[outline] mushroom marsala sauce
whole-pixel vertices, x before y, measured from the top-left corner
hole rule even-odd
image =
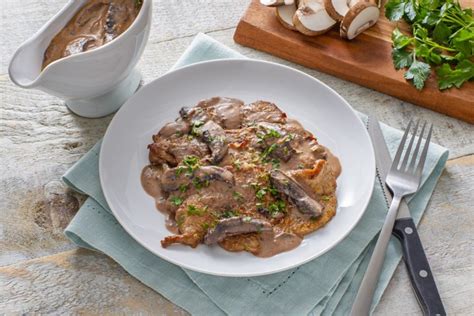
[[[142,4],[142,0],[88,0],[79,10],[61,31],[53,38],[45,52],[42,66],[42,70],[51,63],[59,59],[76,54],[97,48],[111,41],[120,35],[132,24],[139,12]]]
[[[296,120],[290,119],[273,103],[262,101],[246,104],[238,99],[215,97],[200,102],[194,107],[183,107],[179,112],[180,117],[173,122],[165,124],[153,138],[153,143],[148,146],[150,164],[143,169],[141,179],[144,190],[155,199],[157,209],[167,215],[166,226],[174,234],[160,241],[163,247],[179,244],[195,247],[200,244],[212,245],[216,244],[229,251],[247,251],[259,257],[267,257],[296,248],[306,235],[324,226],[336,213],[336,180],[341,172],[339,160]]]

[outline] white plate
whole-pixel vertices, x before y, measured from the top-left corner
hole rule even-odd
[[[100,156],[100,178],[105,197],[116,218],[127,232],[138,242],[153,253],[170,262],[191,270],[216,275],[237,277],[263,275],[282,271],[305,263],[321,255],[339,243],[355,226],[365,211],[373,189],[375,173],[375,163],[373,149],[366,129],[348,103],[332,89],[310,76],[289,67],[267,62],[235,59],[213,61],[196,64],[171,72],[145,86],[126,102],[112,120],[103,140]],[[245,102],[267,100],[275,103],[291,117],[297,119],[340,158],[342,166],[342,174],[339,178],[337,191],[338,203],[337,214],[325,227],[305,237],[301,245],[295,249],[269,258],[259,258],[245,252],[239,253],[228,252],[218,247],[199,246],[195,249],[179,245],[163,249],[159,241],[171,233],[165,228],[165,216],[155,209],[153,199],[145,193],[141,186],[140,175],[142,168],[149,163],[147,145],[152,142],[151,137],[167,122],[174,120],[182,106],[194,106],[199,100],[214,96],[225,96],[241,99]]]

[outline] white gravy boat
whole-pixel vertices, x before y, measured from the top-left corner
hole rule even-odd
[[[20,46],[14,54],[9,65],[9,77],[16,85],[28,89],[38,89],[65,100],[66,104],[71,111],[81,116],[92,118],[101,117],[114,112],[136,91],[141,79],[141,74],[134,68],[141,56],[147,41],[150,29],[152,14],[152,0],[143,0],[141,9],[137,17],[127,30],[108,43],[95,49],[56,60],[41,71],[44,53],[53,37],[66,25],[78,10],[82,7],[86,0],[70,0],[63,9],[50,20],[34,35]]]

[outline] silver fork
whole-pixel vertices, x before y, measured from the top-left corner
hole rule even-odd
[[[419,137],[413,152],[412,150],[419,126],[419,121],[415,124],[414,131],[409,142],[407,149],[404,151],[409,132],[413,124],[412,119],[408,125],[403,136],[386,179],[386,183],[393,193],[393,199],[383,226],[374,249],[372,256],[353,305],[351,312],[351,316],[365,316],[369,314],[374,292],[378,281],[383,264],[386,251],[392,232],[400,202],[404,197],[415,193],[418,189],[421,181],[421,177],[429,146],[433,125],[430,125],[427,137],[420,156],[419,154],[424,132],[427,126],[426,122],[424,123]],[[401,161],[403,152],[403,159]]]

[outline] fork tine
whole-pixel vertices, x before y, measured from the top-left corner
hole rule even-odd
[[[424,167],[424,165],[426,158],[431,137],[432,134],[433,124],[431,124],[430,127],[423,149],[418,165],[415,172],[416,172],[415,175],[420,178]]]
[[[417,160],[418,154],[421,144],[425,130],[427,123],[426,121],[425,121],[422,127],[419,138],[414,151],[411,161],[407,170],[407,172],[413,173],[415,169],[415,164]]]
[[[395,156],[392,163],[391,169],[393,170],[397,170],[400,160],[401,155],[405,146],[407,136],[411,127],[413,120],[410,120],[404,134],[402,138]]]
[[[406,167],[407,164],[410,157],[411,150],[415,139],[416,137],[420,121],[418,119],[415,125],[413,133],[403,159],[402,164],[400,168],[400,170],[405,171]]]

